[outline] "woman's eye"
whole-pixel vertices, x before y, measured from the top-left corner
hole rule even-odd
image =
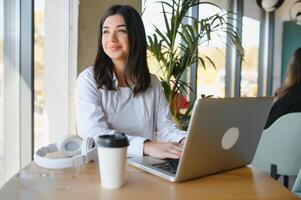
[[[120,30],[117,32],[126,33],[128,32],[125,30]]]
[[[109,33],[109,31],[105,31],[107,30],[103,31],[103,34],[105,34]]]

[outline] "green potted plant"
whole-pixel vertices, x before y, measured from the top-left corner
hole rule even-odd
[[[199,2],[199,0],[171,0],[170,2],[160,1],[162,8],[162,13],[164,21],[165,31],[164,32],[154,25],[155,33],[152,35],[147,36],[148,44],[148,50],[160,66],[163,75],[159,77],[162,83],[166,97],[170,105],[170,109],[174,120],[183,129],[189,120],[193,104],[193,102],[186,102],[185,95],[189,91],[195,93],[190,86],[189,82],[185,81],[185,77],[189,68],[196,62],[200,63],[202,67],[206,68],[206,63],[210,63],[211,66],[215,68],[214,60],[207,56],[198,54],[198,48],[201,43],[210,42],[211,36],[214,32],[226,32],[230,42],[228,45],[234,46],[237,50],[238,54],[242,57],[244,56],[244,50],[242,47],[241,42],[236,31],[232,25],[227,23],[226,19],[229,13],[219,13],[203,19],[200,19],[187,15],[190,8],[205,3],[215,5],[207,2]],[[185,17],[191,19],[192,23],[188,24],[184,22]],[[180,109],[186,107],[186,112]],[[182,41],[179,45],[177,42],[180,39]],[[226,37],[224,41],[226,44]]]

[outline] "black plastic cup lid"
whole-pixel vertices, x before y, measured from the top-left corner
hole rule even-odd
[[[98,136],[97,142],[97,146],[103,147],[118,148],[122,147],[126,147],[130,144],[129,143],[127,136],[123,133],[116,133],[112,135],[104,135]]]

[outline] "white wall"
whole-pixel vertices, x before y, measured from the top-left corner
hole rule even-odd
[[[215,4],[224,9],[228,11],[231,10],[230,5],[230,1],[232,0],[201,0],[201,2],[210,2]]]
[[[248,0],[244,0],[244,9],[243,13],[245,17],[246,16],[257,20],[260,20],[261,16],[260,17],[261,12],[260,11],[261,9],[257,4],[255,0],[254,1],[252,0],[253,1]]]

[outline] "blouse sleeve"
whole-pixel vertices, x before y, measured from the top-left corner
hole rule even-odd
[[[180,130],[172,119],[168,103],[165,96],[163,88],[160,81],[156,78],[155,84],[155,88],[157,92],[158,95],[157,100],[157,104],[155,113],[156,121],[157,137],[158,141],[167,142],[180,142],[183,138],[187,137],[187,132],[183,131]]]
[[[80,74],[77,80],[76,87],[75,104],[76,114],[77,130],[79,135],[84,138],[87,137],[91,137],[95,139],[100,135],[113,134],[118,131],[110,129],[107,122],[107,117],[103,110],[101,98],[101,94],[98,90],[93,75],[87,73],[92,73],[90,72],[87,70]],[[128,154],[137,155],[143,155],[143,146],[146,139],[148,138],[132,136],[127,135],[130,144],[128,148]]]

